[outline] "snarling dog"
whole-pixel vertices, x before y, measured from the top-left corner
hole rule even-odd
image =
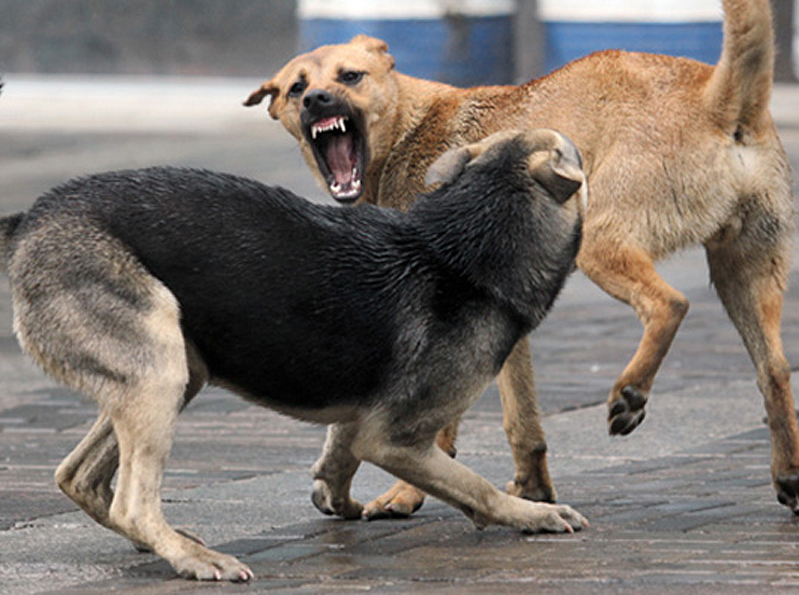
[[[196,170],[158,168],[102,174],[70,182],[41,196],[28,212],[0,219],[1,251],[12,289],[15,331],[22,347],[54,378],[96,400],[102,412],[92,429],[60,466],[55,475],[60,488],[98,522],[165,558],[181,575],[210,580],[250,580],[250,568],[169,527],[161,512],[159,491],[178,413],[207,382],[220,384],[254,402],[312,422],[334,424],[315,472],[314,504],[326,511],[348,517],[360,517],[362,506],[350,498],[349,483],[361,460],[369,461],[464,511],[477,525],[501,524],[527,531],[577,531],[587,522],[571,507],[531,502],[505,494],[434,446],[436,433],[467,408],[497,373],[515,343],[535,327],[548,310],[571,270],[579,248],[585,187],[579,156],[572,143],[553,131],[506,132],[446,154],[430,168],[431,179],[444,185],[421,199],[407,213],[375,207],[351,209],[311,204],[286,191],[237,177]],[[115,491],[110,483],[119,469]]]
[[[426,167],[448,148],[506,128],[546,126],[565,132],[581,150],[592,195],[577,266],[607,293],[633,307],[643,326],[643,335],[635,355],[612,386],[608,401],[610,434],[629,434],[643,421],[647,401],[657,372],[688,309],[688,299],[658,276],[654,262],[690,245],[704,245],[713,284],[753,360],[768,415],[772,447],[771,476],[780,502],[799,514],[799,446],[788,365],[781,346],[780,318],[789,265],[794,212],[788,163],[768,110],[774,55],[769,0],[724,0],[724,38],[722,55],[716,67],[681,58],[615,51],[595,53],[540,79],[521,86],[456,88],[399,74],[384,42],[360,35],[347,44],[323,47],[295,58],[246,100],[249,106],[271,97],[269,112],[297,139],[310,167],[336,199],[405,208],[423,186]],[[554,501],[555,494],[546,464],[546,444],[539,420],[528,344],[522,340],[510,356],[499,377],[505,426],[515,462],[515,479],[508,484],[508,492],[537,500]],[[407,486],[399,485],[367,507],[367,515],[408,514],[421,504],[423,495]],[[455,424],[438,438],[442,449],[454,450]]]

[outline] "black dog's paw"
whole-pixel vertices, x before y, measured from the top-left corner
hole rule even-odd
[[[321,512],[326,515],[332,515],[351,520],[360,518],[363,508],[361,504],[351,499],[345,494],[334,495],[327,483],[321,480],[314,481],[314,488],[311,496],[311,500],[314,506]]]
[[[632,386],[628,385],[621,389],[621,398],[610,405],[609,416],[608,420],[609,424],[609,433],[612,435],[626,435],[630,433],[640,425],[645,417],[645,405],[647,401],[647,396],[636,388]]]
[[[331,516],[335,514],[334,510],[329,506],[324,494],[318,490],[314,490],[311,495],[311,500],[314,506],[322,513],[326,515]]]
[[[795,473],[778,477],[775,481],[775,487],[777,491],[777,498],[780,503],[789,508],[795,515],[799,515],[799,471]]]

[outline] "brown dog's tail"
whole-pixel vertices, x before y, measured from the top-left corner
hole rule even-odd
[[[707,85],[706,98],[708,109],[715,113],[716,119],[721,126],[730,128],[740,135],[745,132],[757,134],[767,121],[768,107],[772,88],[774,65],[774,42],[770,0],[723,0],[724,14],[724,39],[721,57]]]
[[[24,213],[19,213],[10,216],[0,217],[0,272],[6,272],[8,260],[11,240],[24,217]]]

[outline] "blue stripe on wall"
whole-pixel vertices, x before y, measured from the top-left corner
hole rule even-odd
[[[715,65],[720,55],[723,35],[721,22],[675,23],[652,23],[558,22],[545,22],[546,39],[545,66],[547,72],[594,51],[605,49],[618,49],[665,54],[691,58]]]
[[[462,17],[447,19],[370,20],[300,19],[299,32],[303,52],[325,44],[345,43],[359,32],[385,40],[389,46],[389,51],[395,58],[397,70],[408,75],[445,82],[459,86],[512,83],[514,78],[512,15],[493,17]]]

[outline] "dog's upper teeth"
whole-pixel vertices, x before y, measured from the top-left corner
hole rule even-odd
[[[339,117],[329,119],[322,122],[317,122],[311,126],[311,131],[312,139],[315,140],[320,133],[327,132],[334,129],[339,129],[342,133],[346,133],[345,117],[341,116]]]

